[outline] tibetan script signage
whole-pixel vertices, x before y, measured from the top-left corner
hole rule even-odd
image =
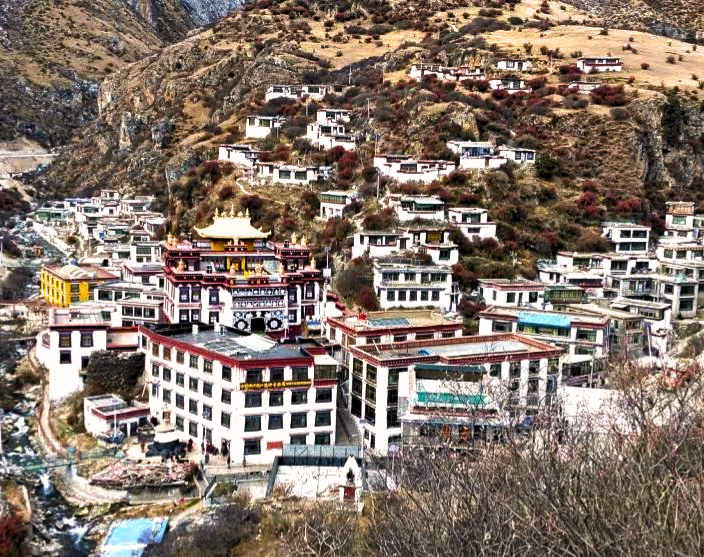
[[[275,381],[269,382],[243,383],[239,387],[242,391],[265,390],[281,389],[292,388],[310,388],[312,383],[310,379],[306,380]]]

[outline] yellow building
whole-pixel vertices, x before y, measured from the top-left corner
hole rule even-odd
[[[68,307],[72,304],[93,300],[93,290],[96,285],[110,281],[119,280],[119,277],[93,265],[69,264],[61,267],[57,266],[43,266],[40,275],[41,294],[50,304],[62,307]]]

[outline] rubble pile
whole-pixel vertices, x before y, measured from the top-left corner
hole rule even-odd
[[[91,483],[105,488],[122,489],[128,489],[144,487],[173,487],[184,486],[188,483],[189,469],[189,462],[179,463],[171,461],[164,463],[150,463],[124,459],[111,464],[107,469],[92,476]]]

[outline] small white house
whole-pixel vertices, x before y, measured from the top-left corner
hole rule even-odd
[[[603,84],[601,82],[593,81],[575,81],[568,84],[568,89],[570,92],[582,94],[589,94]]]
[[[268,101],[278,98],[299,99],[309,98],[315,100],[322,100],[327,94],[342,94],[346,88],[343,86],[327,84],[325,85],[273,85],[268,88],[265,94],[265,100]]]
[[[649,227],[625,223],[604,223],[603,228],[602,236],[609,239],[617,253],[624,252],[628,252],[643,253],[648,251],[650,229]]]
[[[490,88],[493,90],[503,90],[510,94],[515,94],[520,92],[529,93],[532,91],[532,87],[527,86],[525,81],[521,79],[503,78],[501,79],[493,79],[489,81]]]
[[[429,255],[433,262],[438,265],[455,265],[459,259],[458,246],[450,241],[451,227],[426,227],[401,228],[391,231],[364,231],[356,232],[353,237],[352,258],[367,256],[374,259],[388,257],[404,251]]]
[[[458,154],[460,158],[459,168],[470,170],[480,170],[497,168],[506,164],[507,160],[494,154],[494,145],[490,142],[463,141],[455,140],[447,141],[447,147],[454,153]]]
[[[456,169],[455,163],[451,161],[437,160],[421,160],[417,161],[406,155],[380,155],[374,157],[374,165],[378,170],[381,175],[389,177],[402,183],[415,182],[429,183],[443,176],[448,175]]]
[[[478,80],[486,78],[484,68],[471,66],[445,67],[439,64],[426,64],[422,63],[412,65],[409,74],[413,79],[421,79],[425,76],[434,76],[443,81],[459,82],[469,80]]]
[[[529,60],[513,58],[499,59],[496,64],[496,68],[501,70],[524,71],[529,69],[532,67],[532,63]]]
[[[320,194],[321,201],[320,206],[320,218],[326,220],[331,218],[342,217],[344,209],[352,203],[357,197],[356,192],[334,191],[327,191]]]
[[[444,221],[444,203],[438,196],[408,196],[397,194],[390,194],[386,202],[387,206],[394,208],[397,214],[399,221],[410,221],[419,218],[426,220]]]
[[[316,167],[291,165],[280,163],[266,163],[258,162],[255,166],[256,177],[261,179],[270,180],[275,183],[305,185],[318,180],[318,171]]]
[[[446,311],[455,311],[459,300],[459,289],[456,283],[452,283],[452,269],[448,266],[413,266],[401,263],[378,261],[374,261],[374,286],[381,308],[385,310],[391,308],[416,308],[433,307]]]
[[[583,57],[578,59],[577,64],[578,69],[579,69],[585,73],[600,72],[621,72],[623,69],[623,63],[620,58],[607,56],[603,57]]]
[[[489,221],[487,209],[477,208],[466,208],[456,207],[448,209],[448,220],[456,227],[470,240],[490,238],[496,238],[496,223]]]
[[[277,116],[262,116],[256,115],[247,117],[245,135],[246,138],[263,138],[269,135],[273,130],[277,130],[285,120]]]
[[[222,144],[219,148],[218,160],[231,163],[249,168],[252,168],[256,162],[260,160],[263,151],[258,150],[249,145],[233,144]]]
[[[138,427],[147,423],[150,416],[150,410],[147,404],[136,402],[130,405],[117,395],[110,394],[84,398],[84,425],[87,432],[95,436],[110,434],[120,432],[127,436],[136,435]]]
[[[514,161],[519,164],[534,164],[536,159],[536,151],[531,149],[503,146],[499,148],[499,156],[505,159]]]
[[[356,142],[354,136],[345,132],[345,126],[332,122],[321,124],[316,122],[308,125],[306,132],[306,138],[316,147],[327,150],[339,146],[346,150],[353,151],[356,147]]]
[[[324,109],[319,109],[316,114],[316,122],[322,125],[334,123],[349,123],[350,119],[350,111],[343,109],[334,109],[326,108]]]
[[[479,281],[479,293],[487,305],[498,306],[528,307],[541,308],[543,301],[545,288],[544,284],[524,279],[483,279]]]

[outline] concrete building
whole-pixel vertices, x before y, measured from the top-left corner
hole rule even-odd
[[[623,61],[619,58],[607,56],[603,56],[601,57],[583,57],[578,59],[577,64],[578,69],[585,73],[608,72],[621,72],[623,69]]]
[[[330,445],[335,443],[337,386],[337,368],[329,363],[330,358],[322,358],[323,363],[318,365],[315,358],[326,355],[324,349],[306,349],[295,344],[283,344],[259,335],[244,336],[217,324],[213,327],[172,327],[151,329],[140,326],[140,349],[146,356],[146,376],[151,385],[149,402],[152,415],[162,420],[166,411],[180,438],[212,444],[220,449],[227,448],[234,463],[270,464],[286,444]]]
[[[396,194],[389,194],[386,199],[386,205],[393,208],[396,211],[399,221],[404,222],[411,221],[417,219],[437,221],[444,221],[445,217],[445,204],[438,196],[416,196]]]
[[[136,435],[138,427],[146,424],[150,416],[150,410],[147,404],[136,402],[128,404],[119,396],[111,394],[88,397],[83,398],[84,425],[87,432],[95,436],[102,436],[120,432],[126,436]]]
[[[351,390],[349,409],[362,431],[365,445],[373,450],[386,451],[389,445],[401,442],[401,417],[406,413],[425,416],[424,420],[410,419],[407,427],[419,427],[431,417],[455,428],[450,435],[461,436],[455,417],[482,410],[516,416],[537,412],[549,402],[560,383],[560,348],[522,335],[509,333],[484,336],[462,337],[376,345],[372,344],[349,347],[350,356]],[[409,432],[409,436],[422,435],[421,431]]]
[[[453,207],[447,209],[448,221],[457,228],[470,240],[482,240],[486,238],[496,239],[496,223],[489,221],[488,210],[477,208]]]
[[[455,265],[459,259],[458,246],[450,241],[452,229],[448,227],[414,225],[408,227],[400,228],[390,231],[363,231],[357,232],[353,235],[352,258],[367,256],[374,258],[383,258],[407,251],[415,253],[428,255],[435,264],[442,265]]]
[[[649,251],[650,227],[626,223],[604,223],[602,235],[610,241],[616,253],[626,252],[641,253],[645,253]]]
[[[502,146],[498,148],[499,157],[515,162],[517,164],[534,164],[536,159],[536,154],[535,150],[524,148]]]
[[[373,284],[382,309],[401,308],[409,309],[430,307],[449,312],[456,311],[460,295],[458,285],[452,282],[452,269],[448,266],[429,265],[423,266],[389,260],[375,260],[373,269],[374,273]]]
[[[380,155],[374,157],[374,165],[382,176],[387,176],[402,183],[415,182],[429,183],[442,177],[448,175],[456,169],[455,163],[451,161],[437,160],[421,160],[417,161],[406,155],[391,155]]]
[[[338,191],[325,191],[320,194],[320,218],[326,220],[333,218],[342,218],[345,208],[349,206],[358,198],[356,192]]]
[[[245,129],[245,138],[263,138],[276,131],[278,135],[278,129],[285,120],[277,116],[252,115],[247,117]]]
[[[492,306],[525,307],[541,308],[544,302],[544,297],[545,285],[541,283],[520,278],[515,280],[507,279],[483,279],[479,281],[479,294],[486,304]]]
[[[327,84],[323,85],[271,85],[266,91],[264,100],[269,101],[276,98],[283,98],[304,100],[308,98],[314,100],[321,100],[327,95],[338,95],[344,93],[347,87],[333,84]]]
[[[528,70],[532,68],[532,63],[530,60],[517,58],[505,58],[499,59],[496,63],[496,68],[500,70],[517,71],[524,71]]]
[[[482,67],[474,66],[446,67],[439,64],[418,63],[412,65],[409,72],[409,76],[414,79],[422,79],[427,76],[433,76],[442,81],[459,82],[470,80],[480,80],[485,79],[486,75],[485,71]]]
[[[257,162],[261,160],[264,151],[257,150],[250,145],[230,144],[223,144],[219,146],[218,157],[218,161],[228,162],[248,168],[253,168]]]
[[[62,266],[42,266],[40,274],[40,290],[43,298],[49,303],[56,306],[67,307],[72,304],[91,300],[93,296],[93,291],[97,285],[110,281],[118,280],[120,277],[93,265],[77,264],[72,263]]]
[[[266,162],[257,162],[254,167],[255,176],[260,179],[269,180],[274,183],[300,185],[306,185],[319,179],[319,173],[317,167],[292,165],[282,163]]]
[[[503,78],[499,79],[493,79],[489,81],[490,88],[495,91],[498,90],[505,91],[510,94],[523,93],[528,93],[532,92],[532,88],[526,85],[525,81],[521,79],[509,78]]]

